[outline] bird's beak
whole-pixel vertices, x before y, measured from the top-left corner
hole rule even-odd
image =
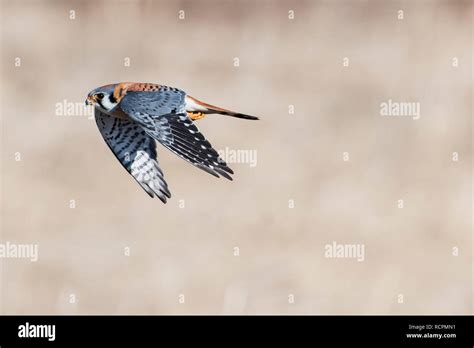
[[[92,96],[88,96],[85,102],[86,106],[93,105],[95,102],[94,98]]]

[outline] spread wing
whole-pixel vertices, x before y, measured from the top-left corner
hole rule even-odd
[[[125,168],[151,197],[157,196],[162,201],[166,204],[166,199],[171,197],[166,181],[157,161],[156,146],[154,139],[147,135],[145,131],[135,122],[111,117],[103,113],[96,109],[95,114],[97,125],[105,141],[116,157]]]
[[[201,133],[192,121],[187,115],[185,108],[185,92],[167,87],[157,92],[129,92],[122,100],[120,104],[122,110],[134,120],[141,125],[145,132],[171,151],[195,166],[217,177],[221,175],[230,180],[233,172],[219,156],[217,152]]]

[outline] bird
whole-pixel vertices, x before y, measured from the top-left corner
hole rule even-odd
[[[156,143],[159,143],[172,152],[186,161],[216,177],[224,177],[231,180],[234,173],[196,126],[194,121],[199,120],[210,114],[217,114],[249,120],[258,120],[258,117],[235,112],[205,103],[189,95],[181,89],[154,83],[122,82],[102,86],[94,89],[88,93],[85,103],[94,107],[94,116],[99,130],[107,145],[126,170],[138,183],[151,198],[158,197],[164,204],[172,196],[157,158]]]

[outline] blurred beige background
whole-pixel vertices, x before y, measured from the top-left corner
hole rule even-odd
[[[410,314],[472,314],[472,10],[472,1],[71,1],[1,1],[1,242],[39,244],[39,260],[1,258],[0,314],[124,313],[149,314],[201,313]],[[233,182],[215,178],[195,168],[158,146],[159,159],[173,196],[167,205],[149,198],[114,158],[102,139],[94,121],[80,111],[58,116],[56,103],[82,103],[90,90],[103,84],[122,81],[156,82],[178,87],[207,102],[262,117],[256,122],[211,115],[197,124],[216,149],[257,150],[257,165],[230,163],[236,174]],[[365,245],[365,260],[325,258],[325,246],[334,242]],[[420,118],[381,116],[380,104],[389,100],[420,103]]]

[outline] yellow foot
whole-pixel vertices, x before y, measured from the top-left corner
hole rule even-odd
[[[201,119],[205,117],[205,114],[201,112],[188,112],[188,116],[193,120],[197,120]]]

